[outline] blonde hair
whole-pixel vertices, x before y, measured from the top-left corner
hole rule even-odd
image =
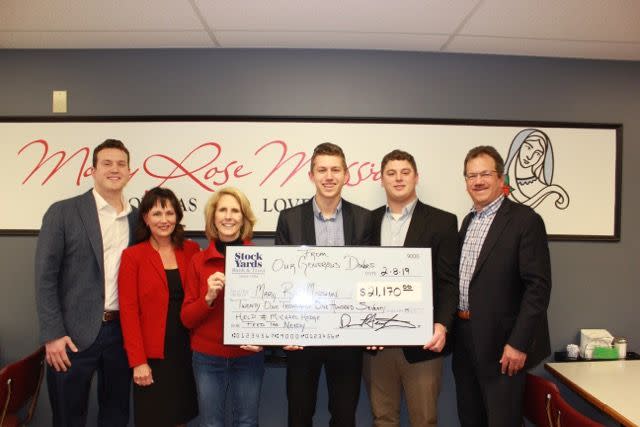
[[[227,195],[231,196],[237,201],[240,206],[241,212],[243,216],[243,223],[240,230],[240,236],[242,240],[248,240],[252,238],[253,234],[253,228],[257,220],[251,208],[248,198],[239,189],[232,187],[225,187],[218,190],[210,197],[205,206],[204,212],[205,218],[205,231],[206,237],[210,240],[217,240],[219,236],[215,224],[215,212],[218,204],[222,196]]]

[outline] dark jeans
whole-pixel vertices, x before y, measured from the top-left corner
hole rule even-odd
[[[237,427],[258,427],[260,394],[264,371],[264,356],[263,352],[236,358],[228,358],[209,355],[193,351],[193,367],[197,390],[200,419],[200,427],[225,427],[225,404],[228,392],[230,393],[232,409],[232,426]]]
[[[362,363],[362,349],[358,347],[308,347],[303,350],[287,352],[287,379],[288,421],[289,427],[311,427],[315,411],[319,378],[324,365],[329,399],[328,403],[330,415],[330,427],[355,427],[355,414],[358,402],[361,383]]]
[[[99,406],[98,427],[115,427],[126,426],[129,420],[129,410],[131,373],[124,348],[121,328],[118,320],[103,323],[95,342],[86,349],[76,353],[68,351],[71,367],[65,372],[57,372],[49,366],[47,370],[47,381],[49,397],[52,410],[54,427],[82,427],[86,425],[88,402],[93,375],[97,370],[98,378],[98,400]]]

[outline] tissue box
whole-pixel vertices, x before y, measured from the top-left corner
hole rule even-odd
[[[580,354],[583,359],[591,359],[593,356],[593,352],[594,348],[599,347],[610,348],[614,337],[605,329],[580,329]]]

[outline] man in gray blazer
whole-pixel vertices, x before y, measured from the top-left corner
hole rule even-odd
[[[94,149],[92,174],[95,188],[82,195],[54,203],[45,213],[37,244],[35,267],[36,300],[40,329],[40,339],[46,348],[48,392],[52,409],[54,426],[82,426],[86,424],[88,396],[93,375],[98,371],[99,426],[126,426],[129,418],[129,396],[131,375],[123,345],[119,316],[117,277],[122,250],[130,244],[137,214],[123,198],[123,189],[130,178],[129,152],[121,141],[108,139]]]

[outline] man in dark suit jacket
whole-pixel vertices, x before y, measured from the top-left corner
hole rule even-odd
[[[432,250],[434,325],[433,339],[421,347],[385,348],[381,351],[365,354],[363,374],[366,382],[374,419],[372,424],[376,427],[400,427],[400,410],[403,389],[412,427],[437,426],[437,403],[441,380],[443,350],[447,341],[447,332],[453,326],[458,300],[458,254],[457,219],[455,215],[422,203],[418,200],[416,190],[418,176],[415,158],[410,154],[400,150],[395,150],[385,155],[381,163],[381,181],[387,197],[387,204],[375,210],[372,215],[373,233],[372,245],[383,246],[426,247]]]
[[[121,141],[108,139],[94,149],[92,174],[95,188],[82,195],[54,203],[45,213],[37,244],[35,267],[36,299],[41,341],[46,346],[47,379],[54,426],[84,426],[86,422],[88,397],[93,373],[98,371],[98,398],[100,407],[98,426],[126,426],[129,418],[129,396],[131,375],[123,345],[118,310],[117,277],[121,251],[130,244],[137,214],[124,199],[122,192],[130,176],[128,151]]]
[[[550,298],[551,284],[550,261],[546,231],[542,218],[530,208],[513,202],[504,197],[504,163],[498,152],[491,146],[481,146],[470,150],[465,159],[464,175],[468,192],[474,204],[472,211],[464,220],[461,228],[460,289],[453,367],[457,390],[458,414],[462,426],[520,426],[522,422],[522,403],[527,369],[534,366],[550,354],[550,342],[546,312]]]
[[[349,176],[343,151],[338,145],[324,142],[316,147],[311,159],[310,180],[316,185],[316,194],[310,201],[281,212],[278,221],[275,240],[275,245],[307,245],[330,246],[368,245],[370,238],[370,211],[341,199],[341,191]],[[293,345],[287,347],[287,378],[288,422],[290,427],[312,427],[316,403],[318,383],[322,367],[325,368],[329,398],[330,423],[331,427],[354,427],[357,404],[359,399],[362,365],[362,349],[357,347],[301,347]]]

